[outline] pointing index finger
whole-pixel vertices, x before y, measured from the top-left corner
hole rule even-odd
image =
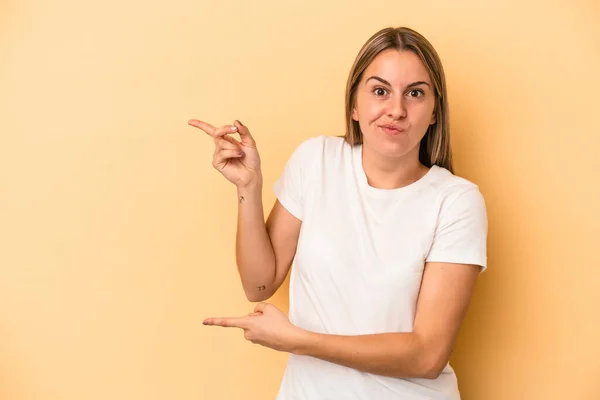
[[[214,137],[214,133],[216,129],[215,127],[205,122],[198,120],[193,119],[188,121],[188,124],[202,130],[209,135]]]
[[[205,325],[215,326],[228,327],[235,327],[239,328],[246,329],[248,325],[247,317],[232,317],[228,318],[211,318],[207,319],[202,323]]]

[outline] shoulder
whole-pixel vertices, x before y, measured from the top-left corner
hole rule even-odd
[[[337,159],[342,154],[350,149],[350,146],[345,142],[344,138],[324,135],[320,135],[307,138],[303,140],[297,145],[288,159],[284,170],[284,174],[295,174],[300,178],[307,180],[321,169],[325,168],[325,164],[329,164],[333,160]]]
[[[433,166],[431,172],[433,176],[429,182],[431,189],[438,194],[438,198],[446,202],[450,202],[459,201],[459,199],[464,199],[461,201],[482,201],[483,197],[477,184],[467,179],[452,173],[447,169],[437,166]]]
[[[314,189],[322,177],[325,163],[335,158],[332,156],[342,144],[344,138],[337,138],[329,136],[321,135],[305,139],[298,144],[288,160],[280,176],[273,184],[273,189],[277,197],[284,207],[299,219],[302,220],[307,204],[315,193]]]
[[[478,214],[484,217],[486,213],[486,209],[485,200],[477,184],[467,179],[452,173],[448,170],[442,167],[434,166],[432,169],[433,176],[430,182],[430,187],[436,195],[438,207],[440,211],[441,217],[459,217],[465,214]]]
[[[484,271],[487,264],[486,247],[488,224],[485,202],[482,194],[476,184],[464,178],[457,176],[442,168],[434,167],[435,178],[431,181],[436,191],[437,203],[437,219],[434,234],[433,244],[427,257],[427,261],[447,262],[480,265]]]
[[[335,159],[351,151],[351,146],[347,143],[343,137],[330,136],[326,135],[320,135],[306,138],[298,144],[290,158],[295,162],[313,166],[323,164],[323,161]]]
[[[307,138],[300,142],[295,151],[298,152],[310,154],[336,151],[342,150],[349,146],[343,137],[330,136],[326,135],[319,135]]]

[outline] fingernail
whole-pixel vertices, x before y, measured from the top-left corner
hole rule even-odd
[[[207,325],[209,324],[205,321],[204,320],[203,325]]]
[[[240,152],[237,154],[241,157],[242,157],[246,154],[244,152]]]
[[[232,131],[236,131],[237,129],[237,127],[236,126],[232,126],[231,129]]]

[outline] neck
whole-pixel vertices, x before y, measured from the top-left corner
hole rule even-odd
[[[392,157],[387,157],[374,153],[366,147],[363,146],[362,161],[364,171],[367,177],[368,184],[374,188],[385,189],[397,189],[412,184],[424,176],[428,172],[429,168],[420,163],[418,156],[418,145],[416,150],[400,158]]]

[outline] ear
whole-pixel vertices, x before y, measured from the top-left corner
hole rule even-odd
[[[436,123],[437,121],[436,115],[436,111],[434,108],[434,112],[433,110],[430,121],[430,125],[432,125]]]
[[[352,118],[354,121],[358,121],[358,114],[355,106],[352,111]]]

